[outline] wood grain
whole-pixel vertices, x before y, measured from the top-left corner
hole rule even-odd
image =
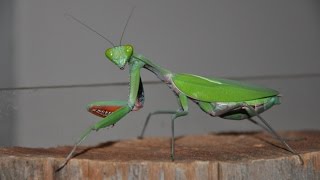
[[[288,142],[296,151],[300,152],[304,160],[304,165],[301,165],[298,157],[281,148],[281,144],[267,135],[259,132],[221,133],[215,133],[204,135],[197,135],[177,137],[176,142],[176,161],[172,162],[169,155],[170,151],[170,138],[160,138],[156,137],[141,139],[135,139],[103,143],[93,147],[88,147],[82,146],[77,150],[77,154],[64,168],[57,172],[54,171],[63,163],[64,157],[68,154],[72,147],[67,146],[52,148],[30,148],[20,147],[0,148],[0,180],[15,179],[263,179],[320,179],[320,131],[296,131],[294,132],[281,132],[284,137],[289,138]]]

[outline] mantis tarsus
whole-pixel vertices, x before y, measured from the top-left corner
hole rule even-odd
[[[89,112],[104,119],[89,127],[76,143],[74,147],[67,157],[65,161],[59,169],[65,166],[72,157],[78,145],[89,135],[91,131],[95,131],[116,124],[119,120],[132,111],[136,111],[142,108],[144,103],[144,91],[142,82],[140,76],[141,69],[144,68],[152,72],[174,92],[178,100],[179,109],[170,111],[156,111],[149,114],[146,120],[142,131],[139,137],[142,138],[149,120],[152,115],[161,114],[171,114],[171,126],[172,130],[171,147],[171,159],[174,160],[175,154],[175,148],[174,125],[175,119],[188,114],[188,100],[195,103],[206,113],[212,116],[226,119],[237,120],[247,119],[251,122],[260,126],[272,135],[284,145],[288,151],[298,156],[302,164],[303,162],[302,157],[286,143],[284,139],[274,131],[270,125],[259,115],[275,105],[280,104],[280,98],[279,93],[275,90],[235,81],[217,78],[208,78],[190,74],[186,74],[174,73],[155,64],[142,55],[135,53],[132,45],[122,45],[121,42],[126,28],[133,12],[133,8],[126,22],[120,41],[120,45],[115,46],[113,42],[108,39],[70,14],[66,14],[73,19],[97,34],[109,42],[113,48],[108,48],[105,53],[106,57],[113,63],[122,70],[128,63],[130,71],[130,91],[128,101],[105,101],[90,103],[87,108]],[[256,116],[263,124],[251,118]]]

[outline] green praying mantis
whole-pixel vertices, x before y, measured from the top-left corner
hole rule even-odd
[[[303,160],[301,156],[287,144],[287,142],[259,115],[273,106],[280,104],[280,96],[278,92],[272,89],[262,87],[231,80],[216,78],[208,78],[190,74],[174,73],[155,64],[142,55],[135,52],[133,45],[122,45],[121,42],[125,31],[133,12],[133,8],[127,20],[120,39],[120,45],[117,46],[111,41],[81,21],[70,14],[65,14],[73,19],[109,42],[113,46],[105,51],[106,57],[119,68],[123,70],[127,64],[130,70],[130,91],[128,101],[103,101],[91,103],[87,106],[87,110],[93,114],[103,118],[103,119],[88,128],[76,142],[72,150],[68,155],[59,169],[63,168],[72,157],[78,145],[93,131],[97,131],[103,128],[114,125],[131,111],[137,111],[143,107],[144,101],[144,90],[140,75],[141,68],[145,68],[154,74],[173,91],[177,98],[179,107],[177,110],[167,111],[156,111],[149,114],[144,124],[140,137],[142,139],[148,123],[152,115],[163,114],[171,114],[171,159],[174,160],[175,156],[175,144],[174,123],[177,118],[188,115],[188,100],[198,105],[200,109],[211,116],[231,120],[242,120],[247,119],[251,122],[263,128],[283,144],[288,151],[298,156],[303,165]],[[257,117],[262,123],[262,124],[252,118]]]

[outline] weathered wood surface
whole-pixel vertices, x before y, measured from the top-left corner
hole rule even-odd
[[[205,135],[188,136],[178,137],[176,140],[176,162],[171,162],[169,154],[170,150],[170,138],[146,138],[142,140],[136,139],[121,141],[104,143],[94,147],[80,147],[77,152],[77,156],[68,163],[63,169],[58,172],[54,172],[63,161],[65,157],[72,147],[42,148],[25,148],[21,147],[5,148],[0,148],[0,180],[15,179],[202,179],[251,179],[255,180],[272,179],[320,179],[320,131],[301,131],[297,132],[283,132],[282,135],[293,140],[287,142],[301,154],[304,160],[304,165],[301,165],[298,158],[287,151],[278,147],[280,144],[269,136],[262,133],[221,133]]]

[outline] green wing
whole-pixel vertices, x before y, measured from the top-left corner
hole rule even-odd
[[[182,92],[188,96],[194,99],[207,102],[239,102],[253,100],[268,97],[275,96],[279,94],[277,91],[270,89],[253,85],[231,80],[222,79],[218,78],[207,78],[195,75],[189,74],[173,74],[172,80],[175,86]]]

